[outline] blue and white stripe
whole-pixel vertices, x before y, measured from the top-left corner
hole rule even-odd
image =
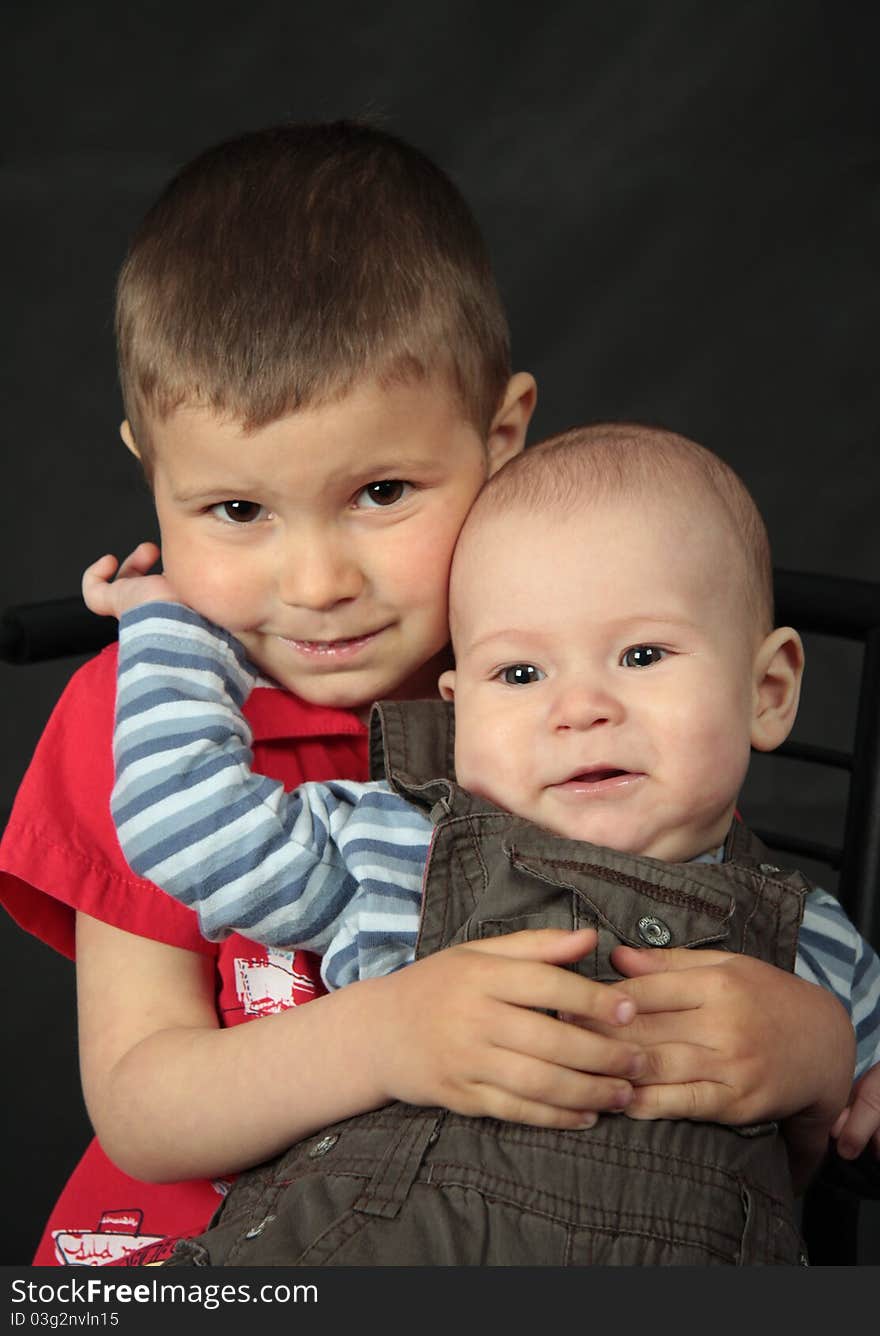
[[[833,991],[850,1013],[857,1040],[856,1076],[860,1076],[880,1059],[880,963],[876,954],[848,919],[838,901],[820,888],[808,894],[798,945],[798,954],[795,971],[798,976]]]
[[[111,806],[121,846],[131,866],[198,914],[200,930],[211,941],[236,931],[271,946],[306,947],[322,955],[322,975],[330,988],[393,969],[413,959],[423,873],[431,832],[430,822],[381,783],[309,783],[288,794],[280,783],[252,772],[251,733],[240,709],[257,677],[237,641],[184,607],[154,603],[125,615],[120,626],[119,674],[114,749],[116,777]]]

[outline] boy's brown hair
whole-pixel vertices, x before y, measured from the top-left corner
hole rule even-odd
[[[162,420],[183,404],[206,407],[256,430],[298,408],[336,399],[367,374],[386,384],[438,374],[447,376],[467,418],[485,438],[511,372],[508,328],[482,237],[468,206],[449,178],[419,150],[367,124],[340,121],[326,124],[289,124],[246,134],[203,152],[177,174],[145,217],[133,239],[118,281],[116,330],[121,383],[126,413],[148,473],[150,456],[149,420]]]

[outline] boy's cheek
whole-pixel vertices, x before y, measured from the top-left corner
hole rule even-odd
[[[218,562],[215,556],[201,560],[191,552],[186,554],[173,550],[167,556],[163,551],[163,563],[165,572],[181,601],[210,621],[232,631],[242,629],[253,622],[257,606],[255,594],[226,563]]]

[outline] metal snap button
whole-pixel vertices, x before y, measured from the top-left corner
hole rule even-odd
[[[648,945],[654,947],[663,947],[669,944],[672,938],[671,932],[666,924],[659,918],[652,916],[643,916],[638,922],[638,935]]]
[[[259,1237],[266,1227],[275,1218],[275,1214],[267,1216],[257,1225],[248,1230],[243,1237],[249,1240]]]
[[[329,1134],[320,1139],[308,1152],[310,1158],[317,1158],[323,1156],[335,1145],[339,1138],[339,1134]]]
[[[759,863],[759,870],[764,873],[770,875],[778,873],[782,870],[778,866],[768,863]]]

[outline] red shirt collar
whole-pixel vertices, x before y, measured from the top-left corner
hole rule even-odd
[[[251,727],[255,742],[335,736],[365,736],[367,727],[353,711],[309,703],[280,688],[268,686],[256,686],[248,698],[243,711]]]

